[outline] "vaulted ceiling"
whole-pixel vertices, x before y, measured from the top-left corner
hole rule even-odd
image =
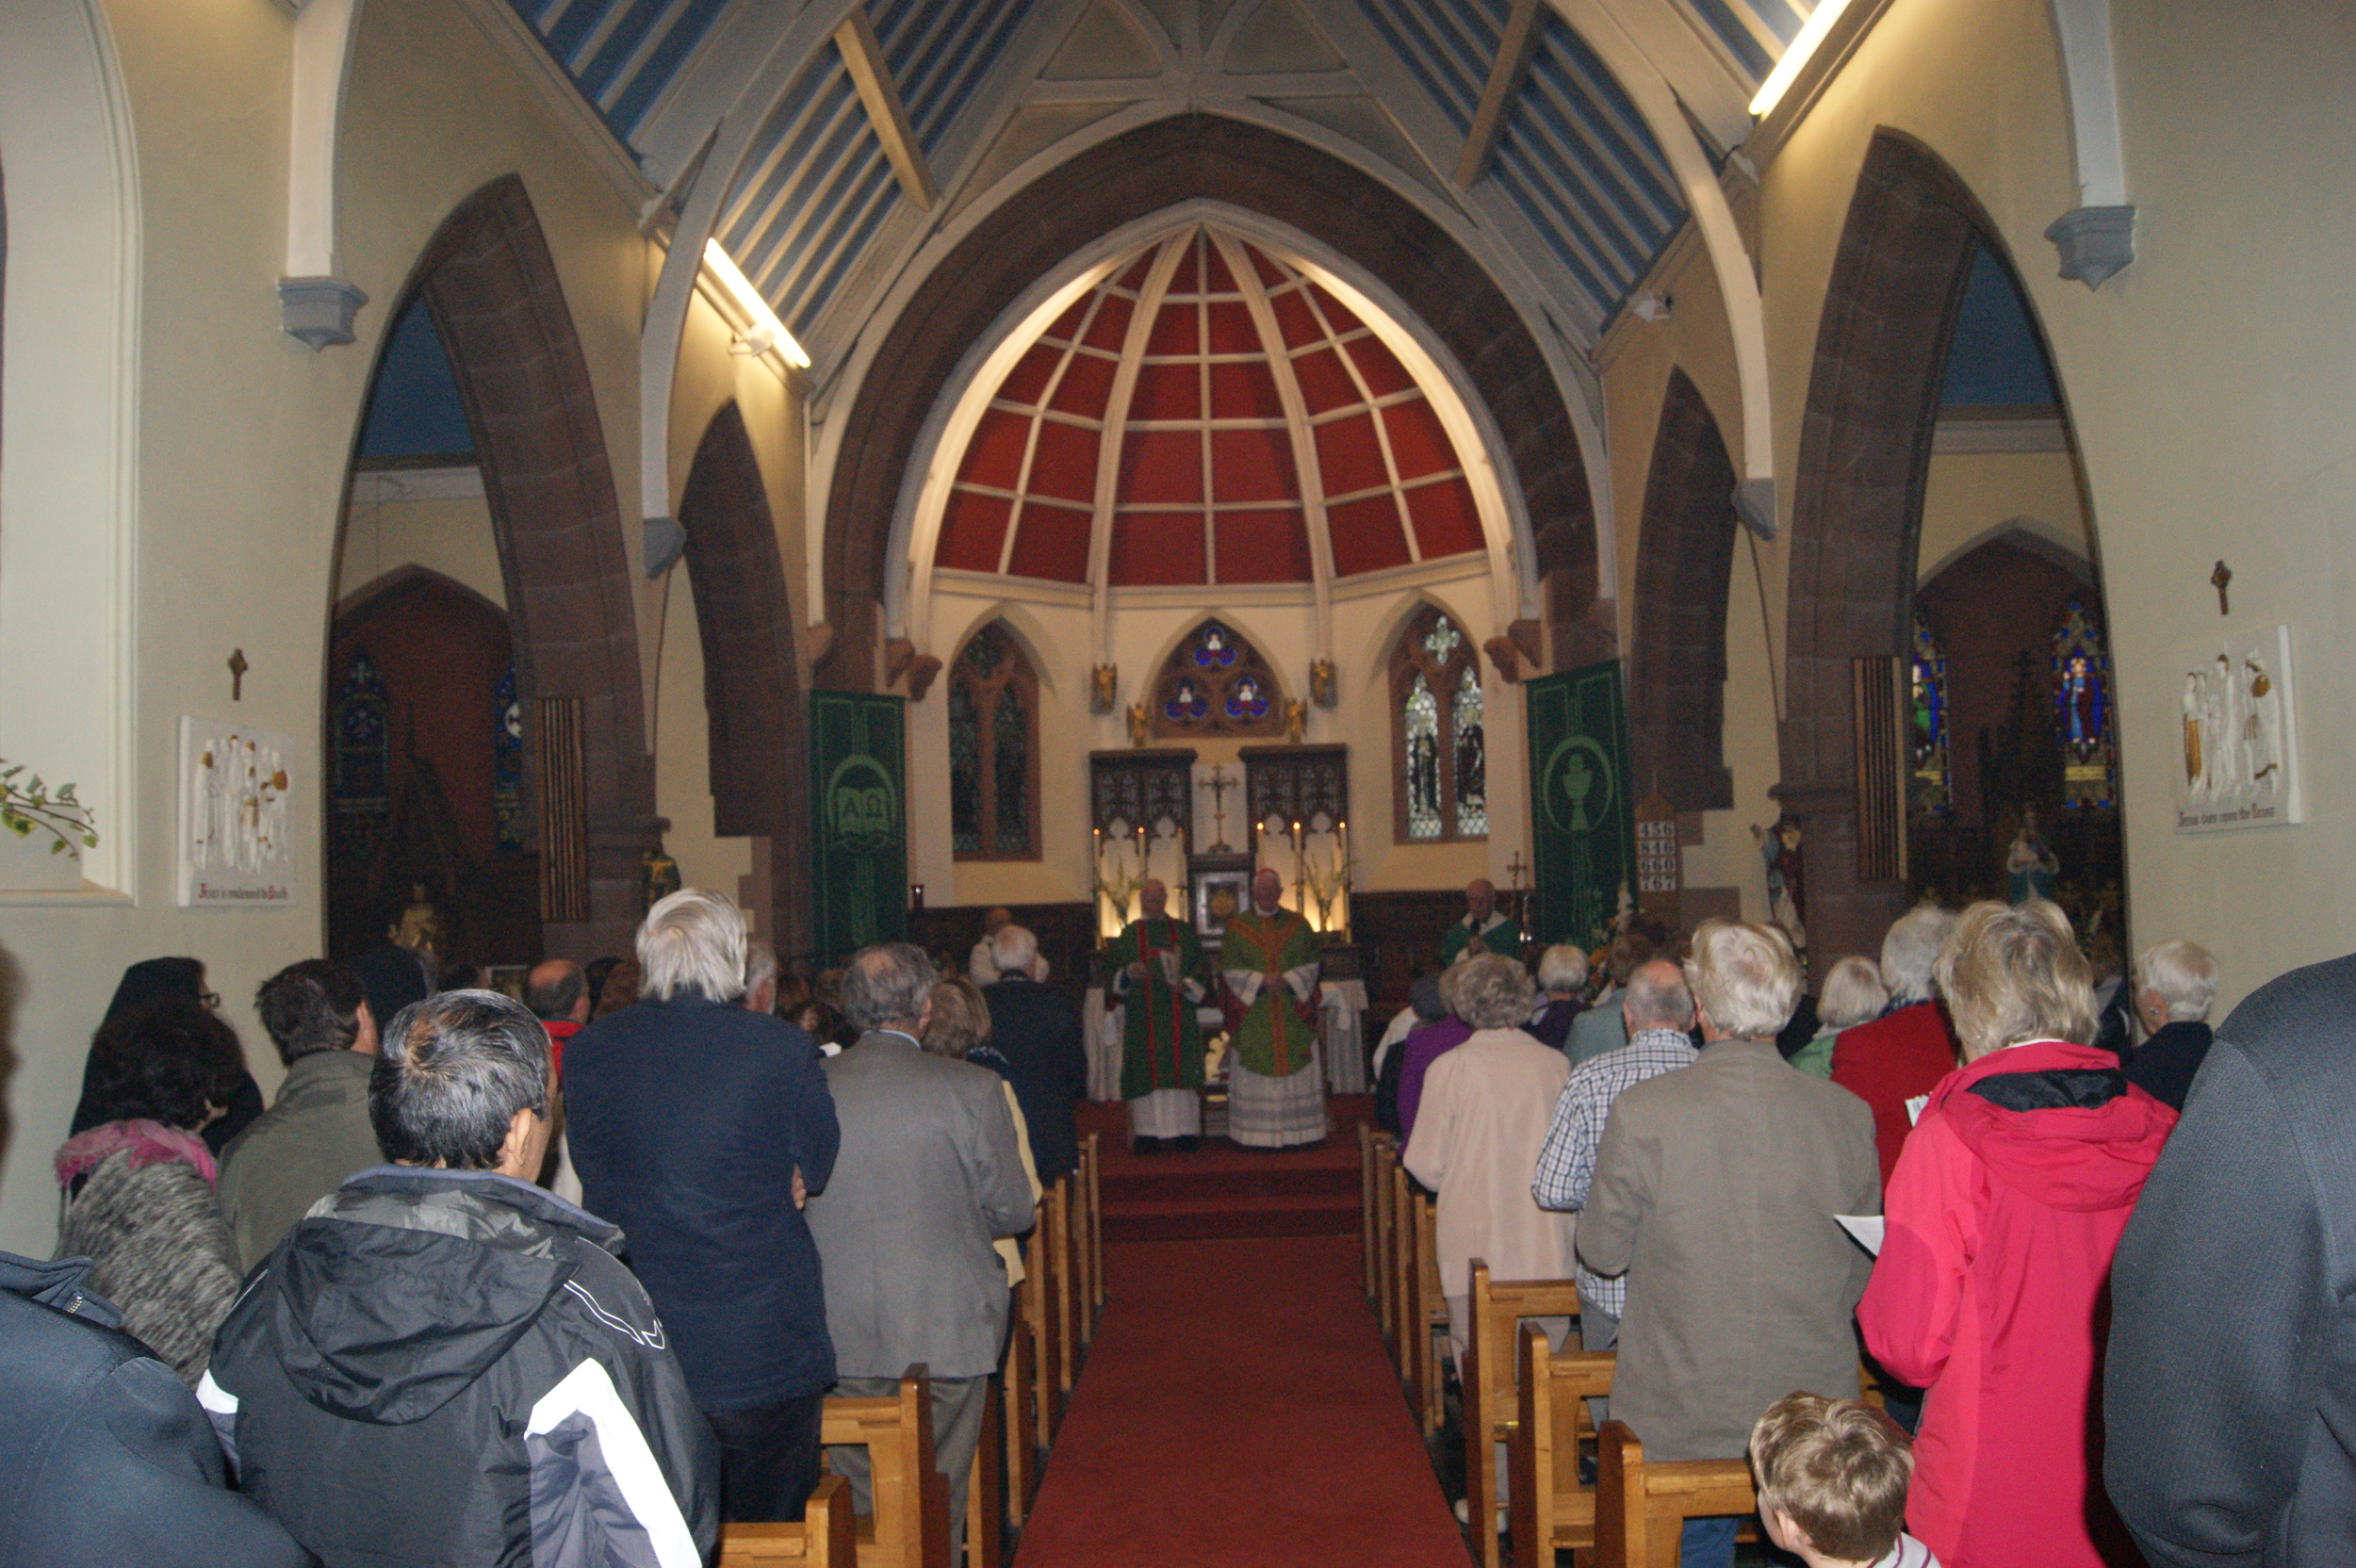
[[[652,181],[680,203],[701,179],[728,182],[712,232],[814,358],[823,385],[929,243],[1094,142],[1166,114],[1202,108],[1260,122],[1346,157],[1453,224],[1486,253],[1484,262],[1575,348],[1590,346],[1688,215],[1685,201],[1654,131],[1602,58],[1638,59],[1666,81],[1702,151],[1716,163],[1750,131],[1746,102],[1805,21],[1814,0],[508,0]],[[1565,19],[1613,34],[1604,48]]]

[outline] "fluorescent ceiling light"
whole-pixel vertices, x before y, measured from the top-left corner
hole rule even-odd
[[[1799,73],[1803,70],[1848,4],[1848,0],[1821,0],[1749,105],[1749,113],[1758,118],[1771,113]]]
[[[752,325],[740,341],[749,346],[745,351],[757,354],[775,347],[794,368],[808,368],[812,362],[751,283],[741,271],[716,239],[708,239],[704,253],[704,264],[716,275],[751,319]]]

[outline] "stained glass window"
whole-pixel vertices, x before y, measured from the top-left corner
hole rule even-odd
[[[2115,802],[2115,751],[2111,721],[2110,662],[2103,630],[2094,613],[2081,601],[2073,598],[2066,607],[2053,637],[2052,668],[2054,689],[2056,742],[2062,753],[2063,798],[2066,807],[2108,806]]]
[[[1427,677],[1417,672],[1404,702],[1405,751],[1404,782],[1408,838],[1432,841],[1442,836],[1438,706]]]
[[[1458,682],[1453,708],[1453,738],[1455,756],[1455,803],[1458,836],[1464,838],[1485,837],[1487,826],[1485,797],[1485,738],[1482,717],[1482,698],[1477,669],[1468,663],[1463,670]]]
[[[1913,619],[1913,646],[1909,710],[1910,730],[1910,768],[1909,807],[1918,812],[1943,813],[1951,808],[1950,735],[1946,655],[1925,618],[1918,612]]]
[[[385,684],[367,649],[354,650],[331,707],[333,756],[330,790],[334,837],[339,853],[357,857],[370,852],[389,810],[389,735]]]
[[[1400,781],[1395,831],[1399,841],[1439,841],[1485,838],[1487,832],[1484,710],[1476,649],[1459,624],[1435,606],[1427,606],[1405,627],[1392,655],[1392,685]]]
[[[1173,650],[1157,679],[1150,710],[1153,733],[1166,738],[1215,734],[1252,736],[1279,734],[1283,728],[1283,693],[1268,668],[1250,641],[1217,618],[1200,623]]]
[[[523,720],[515,668],[511,662],[497,683],[492,697],[494,752],[493,804],[499,849],[519,851],[527,848],[523,796]]]
[[[1035,673],[1017,641],[1000,623],[993,622],[977,631],[959,654],[950,672],[948,700],[952,843],[957,858],[1019,859],[1039,858],[1037,766],[1038,686]]]

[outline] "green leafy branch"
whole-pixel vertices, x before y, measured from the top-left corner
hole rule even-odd
[[[0,827],[25,839],[38,829],[50,835],[52,855],[96,847],[99,841],[90,809],[75,798],[75,785],[67,782],[53,792],[38,774],[22,782],[25,764],[8,764],[0,759]]]

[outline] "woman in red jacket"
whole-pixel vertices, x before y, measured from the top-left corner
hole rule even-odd
[[[2136,1560],[2096,1480],[2102,1463],[2089,1410],[2098,1380],[2112,1253],[2176,1116],[2124,1078],[2114,1056],[2091,1048],[2095,1029],[2088,972],[2065,914],[2048,902],[1981,903],[1966,910],[1939,959],[1939,981],[1967,1058],[1932,1094],[1886,1188],[1887,1239],[1857,1313],[1868,1348],[1894,1375],[1931,1390],[1917,1442],[1906,1527],[1950,1568],[2085,1568]]]

